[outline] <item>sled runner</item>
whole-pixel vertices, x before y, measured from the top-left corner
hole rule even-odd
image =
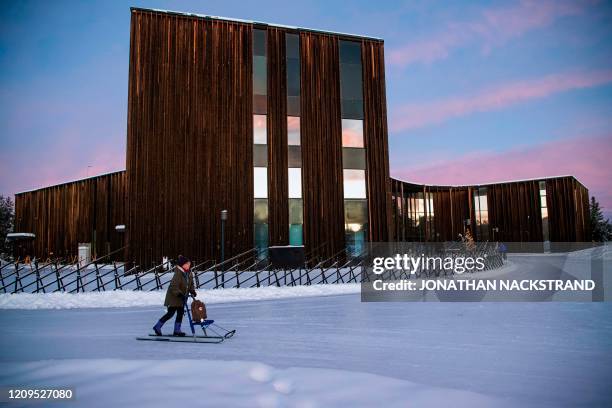
[[[206,310],[204,304],[200,301],[196,300],[192,298],[192,307],[187,307],[187,300],[184,304],[184,308],[188,318],[192,335],[183,337],[168,335],[159,336],[155,334],[150,334],[146,337],[137,337],[137,340],[150,341],[181,342],[190,343],[220,343],[227,339],[231,338],[236,332],[236,330],[229,330],[220,326],[210,319],[206,319]],[[196,335],[196,325],[202,329],[204,335]],[[214,335],[209,335],[208,331],[214,333]],[[193,318],[194,314],[199,320]],[[193,315],[190,309],[193,309]]]

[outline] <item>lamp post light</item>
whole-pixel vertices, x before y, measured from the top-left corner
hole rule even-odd
[[[226,210],[222,210],[221,213],[221,262],[224,262],[225,252],[224,248],[225,244],[225,222],[227,221],[228,217],[228,211]]]

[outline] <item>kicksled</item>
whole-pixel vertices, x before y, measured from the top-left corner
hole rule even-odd
[[[225,340],[234,336],[237,330],[228,330],[216,324],[214,320],[206,319],[206,308],[202,302],[196,302],[193,298],[191,311],[187,304],[186,300],[184,304],[184,309],[188,317],[191,332],[191,336],[187,335],[182,337],[171,335],[162,335],[150,334],[145,337],[137,337],[136,340],[149,341],[176,342],[191,343],[221,343]],[[202,328],[203,334],[196,334],[196,327]]]

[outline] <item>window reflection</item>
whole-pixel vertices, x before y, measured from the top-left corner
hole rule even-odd
[[[253,136],[254,144],[267,144],[267,115],[253,115]]]
[[[343,148],[343,167],[346,169],[358,169],[365,170],[366,166],[365,149],[361,148]]]
[[[364,147],[363,130],[363,120],[347,119],[342,119],[342,147],[355,147],[360,148]]]
[[[341,63],[352,64],[361,64],[361,43],[354,41],[343,41],[345,40],[339,42],[339,51],[340,59]]]
[[[267,40],[266,38],[267,34],[265,30],[255,29],[253,32],[253,78],[253,113],[262,114],[267,114],[267,54],[266,49]]]
[[[474,203],[476,223],[476,238],[480,241],[487,241],[489,238],[489,225],[488,214],[487,191],[487,187],[478,187],[474,192]]]
[[[340,84],[341,96],[342,118],[363,119],[363,114],[362,68],[361,61],[361,43],[352,41],[339,41],[339,48],[340,70]]]
[[[289,199],[289,223],[290,227],[289,234],[289,245],[303,245],[303,199]]]
[[[286,44],[286,59],[287,111],[288,116],[300,116],[300,68],[300,44],[299,35],[295,34],[286,34],[285,38]]]
[[[266,30],[253,29],[253,65],[252,69],[253,75],[253,133],[254,197],[254,246],[259,249],[258,256],[263,259],[267,256],[268,238],[268,213],[267,146],[267,46]]]
[[[254,223],[268,223],[268,199],[254,199]]]
[[[543,237],[543,241],[550,241],[549,222],[547,206],[546,183],[545,181],[540,181],[539,184],[540,201],[541,211],[542,225]]]
[[[302,198],[302,185],[301,172],[301,168],[288,168],[289,189],[288,193],[290,198]]]
[[[341,101],[342,109],[342,113],[343,117],[350,118],[363,118],[363,100],[350,100],[344,99]]]
[[[300,125],[300,77],[301,73],[300,60],[300,35],[288,33],[285,36],[287,111],[288,179],[289,213],[289,245],[303,245],[303,210],[301,169],[302,163]]]
[[[288,132],[287,133],[288,145],[293,146],[298,146],[301,144],[300,131],[300,117],[288,116],[287,119],[287,128]]]
[[[264,56],[253,56],[253,93],[260,95],[267,95],[267,58]]]
[[[367,208],[367,200],[344,200],[345,234],[345,238],[347,250],[349,254],[356,255],[362,252],[367,234],[368,219]]]
[[[395,210],[397,217],[401,218],[398,236],[401,240],[410,241],[435,241],[439,238],[435,229],[435,219],[434,192],[426,191],[406,191],[403,196],[398,196],[395,203]]]
[[[356,64],[350,63],[342,63],[341,66],[342,72],[341,81],[344,81],[345,85],[341,87],[341,97],[345,100],[363,100],[362,93],[362,73],[361,64],[360,62]]]
[[[267,145],[259,144],[254,144],[253,147],[253,162],[255,167],[267,167],[268,163],[267,162]]]
[[[301,158],[301,146],[288,146],[288,167],[290,168],[301,167],[302,163]]]
[[[287,58],[287,92],[289,96],[300,96],[300,67],[298,58]]]
[[[268,198],[267,167],[254,167],[254,198]]]
[[[267,31],[260,29],[253,29],[253,56],[266,56],[267,54],[266,44],[267,36]]]
[[[364,170],[343,169],[344,183],[344,199],[359,198],[366,198],[366,191],[365,174]]]
[[[255,199],[254,202],[254,243],[255,247],[259,248],[258,256],[264,259],[267,255],[268,239],[268,199]]]

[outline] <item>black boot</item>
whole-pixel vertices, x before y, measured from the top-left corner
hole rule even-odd
[[[185,335],[185,333],[181,331],[181,323],[175,323],[174,330],[174,331],[173,335],[175,336],[184,337]]]
[[[161,320],[157,322],[157,323],[153,328],[154,331],[157,336],[162,336],[161,327],[163,326],[163,322]]]

